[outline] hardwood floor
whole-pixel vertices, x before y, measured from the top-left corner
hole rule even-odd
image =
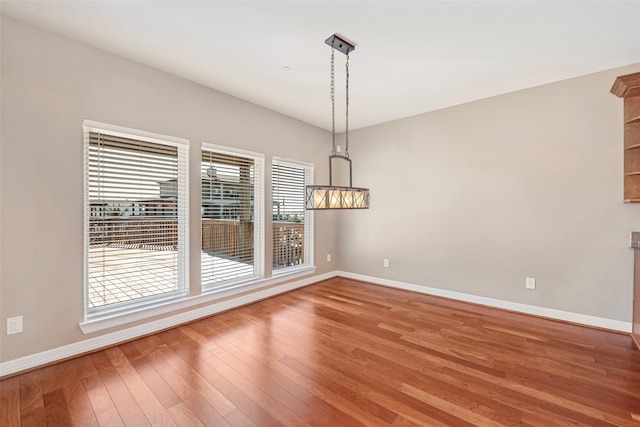
[[[1,381],[0,426],[190,425],[223,426],[396,426],[640,426],[640,351],[633,350],[629,336],[343,279],[334,279],[92,354]]]

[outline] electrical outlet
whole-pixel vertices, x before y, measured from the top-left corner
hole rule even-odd
[[[23,331],[23,317],[21,316],[16,316],[18,317],[7,318],[7,335],[15,334],[24,332]]]
[[[327,254],[326,258],[327,262],[331,262],[332,258],[331,254]]]
[[[536,285],[535,282],[535,278],[530,277],[526,277],[525,284],[526,289],[535,289]]]
[[[389,268],[389,259],[384,259],[383,261],[383,265],[385,268]]]
[[[341,153],[342,149],[343,148],[339,145],[336,146],[336,151],[337,153]]]

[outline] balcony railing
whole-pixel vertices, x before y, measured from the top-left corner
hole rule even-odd
[[[115,217],[91,217],[89,223],[89,246],[115,246],[161,250],[168,250],[177,248],[177,219],[145,216],[137,217],[113,216]],[[254,227],[253,222],[242,222],[234,220],[212,219],[202,218],[202,250],[213,254],[230,257],[243,262],[251,262],[253,258],[253,249],[250,243]],[[274,268],[296,265],[304,262],[304,224],[296,222],[273,221],[273,264]]]
[[[274,269],[286,267],[304,263],[304,224],[299,222],[295,222],[273,221],[273,261],[272,265]]]

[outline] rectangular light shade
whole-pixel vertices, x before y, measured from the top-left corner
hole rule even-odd
[[[306,186],[306,196],[305,209],[310,210],[339,209],[369,209],[369,189],[364,188],[333,186]]]

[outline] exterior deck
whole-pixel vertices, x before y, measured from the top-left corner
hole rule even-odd
[[[94,309],[133,300],[171,293],[177,290],[177,220],[170,218],[138,217],[100,217],[90,221],[89,262],[89,283],[88,308]],[[208,283],[222,283],[231,279],[251,275],[253,270],[253,250],[243,250],[246,231],[253,234],[253,222],[243,223],[237,221],[202,218],[201,271],[214,269],[216,275],[207,279]],[[304,223],[273,221],[273,268],[301,264],[304,260]]]
[[[177,250],[159,250],[111,247],[96,247],[90,249],[90,271],[96,271],[100,274],[89,274],[89,284],[88,307],[92,309],[142,298],[166,294],[177,290],[177,271],[176,264]],[[221,272],[217,275],[217,282],[221,282],[238,277],[250,275],[252,271],[253,265],[212,255],[206,252],[201,252],[201,259],[202,267],[210,267],[213,262],[214,270]],[[100,258],[103,253],[107,257],[117,259],[109,261],[104,261]],[[152,260],[154,262],[140,263],[138,259]]]

